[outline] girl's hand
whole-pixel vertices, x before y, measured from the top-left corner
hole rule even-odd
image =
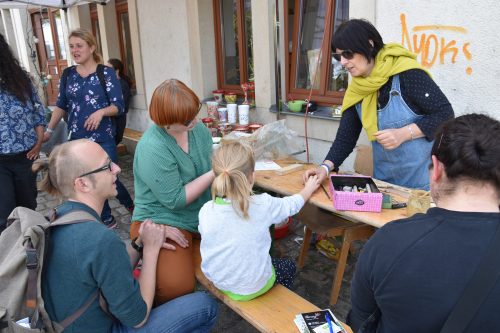
[[[407,135],[408,137],[408,131],[405,127],[397,129],[389,129],[378,131],[374,134],[377,141],[382,145],[384,149],[392,150],[400,146],[404,142],[408,140]]]
[[[299,194],[303,197],[304,201],[307,201],[316,190],[319,186],[322,183],[318,181],[318,175],[314,175],[309,177],[306,181],[303,189]]]
[[[103,116],[102,110],[97,110],[88,117],[84,124],[84,128],[88,131],[96,131],[99,126],[102,120]]]
[[[322,183],[322,182],[327,176],[326,170],[322,167],[318,167],[314,169],[309,169],[304,172],[303,177],[303,183],[306,184],[311,177],[313,176],[317,177],[314,179],[317,179],[318,185]]]

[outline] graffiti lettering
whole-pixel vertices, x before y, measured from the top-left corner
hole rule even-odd
[[[410,35],[410,31],[406,22],[406,16],[403,12],[400,16],[402,31],[402,44],[410,50],[420,56],[420,61],[424,67],[431,68],[438,60],[440,64],[444,64],[448,61],[455,65],[458,56],[463,55],[467,61],[472,61],[472,55],[469,50],[470,42],[463,42],[461,49],[456,39],[448,40],[442,36],[437,36],[447,31],[463,34],[467,34],[467,30],[461,26],[438,25],[427,25],[415,26],[411,29],[412,35]],[[467,66],[465,71],[468,75],[472,75],[472,67]]]

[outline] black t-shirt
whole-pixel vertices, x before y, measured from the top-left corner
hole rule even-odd
[[[427,214],[418,214],[410,218],[389,223],[377,231],[366,244],[358,260],[351,286],[351,300],[352,308],[347,321],[354,331],[358,330],[371,314],[379,310],[381,315],[374,323],[378,333],[399,332],[411,333],[430,332],[439,332],[441,328],[484,256],[500,224],[500,213],[484,213],[451,211],[439,208],[431,208]],[[467,332],[500,332],[500,318],[497,314],[500,303],[500,279],[478,311]]]

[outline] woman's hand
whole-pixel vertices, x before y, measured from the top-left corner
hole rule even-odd
[[[307,183],[311,176],[317,176],[317,181],[318,185],[322,183],[325,178],[327,177],[327,173],[324,167],[318,167],[317,168],[311,169],[306,170],[303,175],[303,183],[305,184]]]
[[[88,131],[96,131],[99,126],[101,122],[103,117],[103,113],[102,109],[96,111],[90,115],[87,119],[84,124],[84,128]]]
[[[39,155],[41,148],[42,143],[36,143],[32,148],[26,155],[28,159],[33,160],[37,159],[39,156]]]
[[[175,246],[171,244],[166,242],[167,238],[175,242],[180,246],[183,248],[185,248],[189,246],[189,242],[188,241],[182,232],[177,228],[166,225],[162,225],[164,232],[165,241],[162,247],[165,249],[171,250],[175,250],[176,248]]]
[[[374,134],[377,141],[382,145],[384,149],[391,150],[395,149],[401,145],[404,142],[410,139],[409,134],[408,128],[404,127],[397,129],[389,129],[378,131]]]

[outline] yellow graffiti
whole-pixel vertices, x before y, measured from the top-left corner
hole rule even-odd
[[[433,31],[443,33],[448,31],[466,34],[468,30],[460,26],[444,25],[425,25],[415,26],[411,28],[412,35],[410,35],[410,31],[406,22],[406,16],[403,12],[400,16],[402,31],[402,44],[410,50],[420,56],[420,61],[424,67],[429,68],[433,66],[438,60],[440,64],[445,64],[449,58],[452,64],[456,63],[458,56],[462,54],[466,60],[471,61],[473,56],[469,50],[470,42],[463,42],[461,49],[462,53],[460,53],[460,49],[455,39],[449,40],[442,36],[438,37]],[[465,70],[468,75],[472,75],[472,68],[468,65]]]

